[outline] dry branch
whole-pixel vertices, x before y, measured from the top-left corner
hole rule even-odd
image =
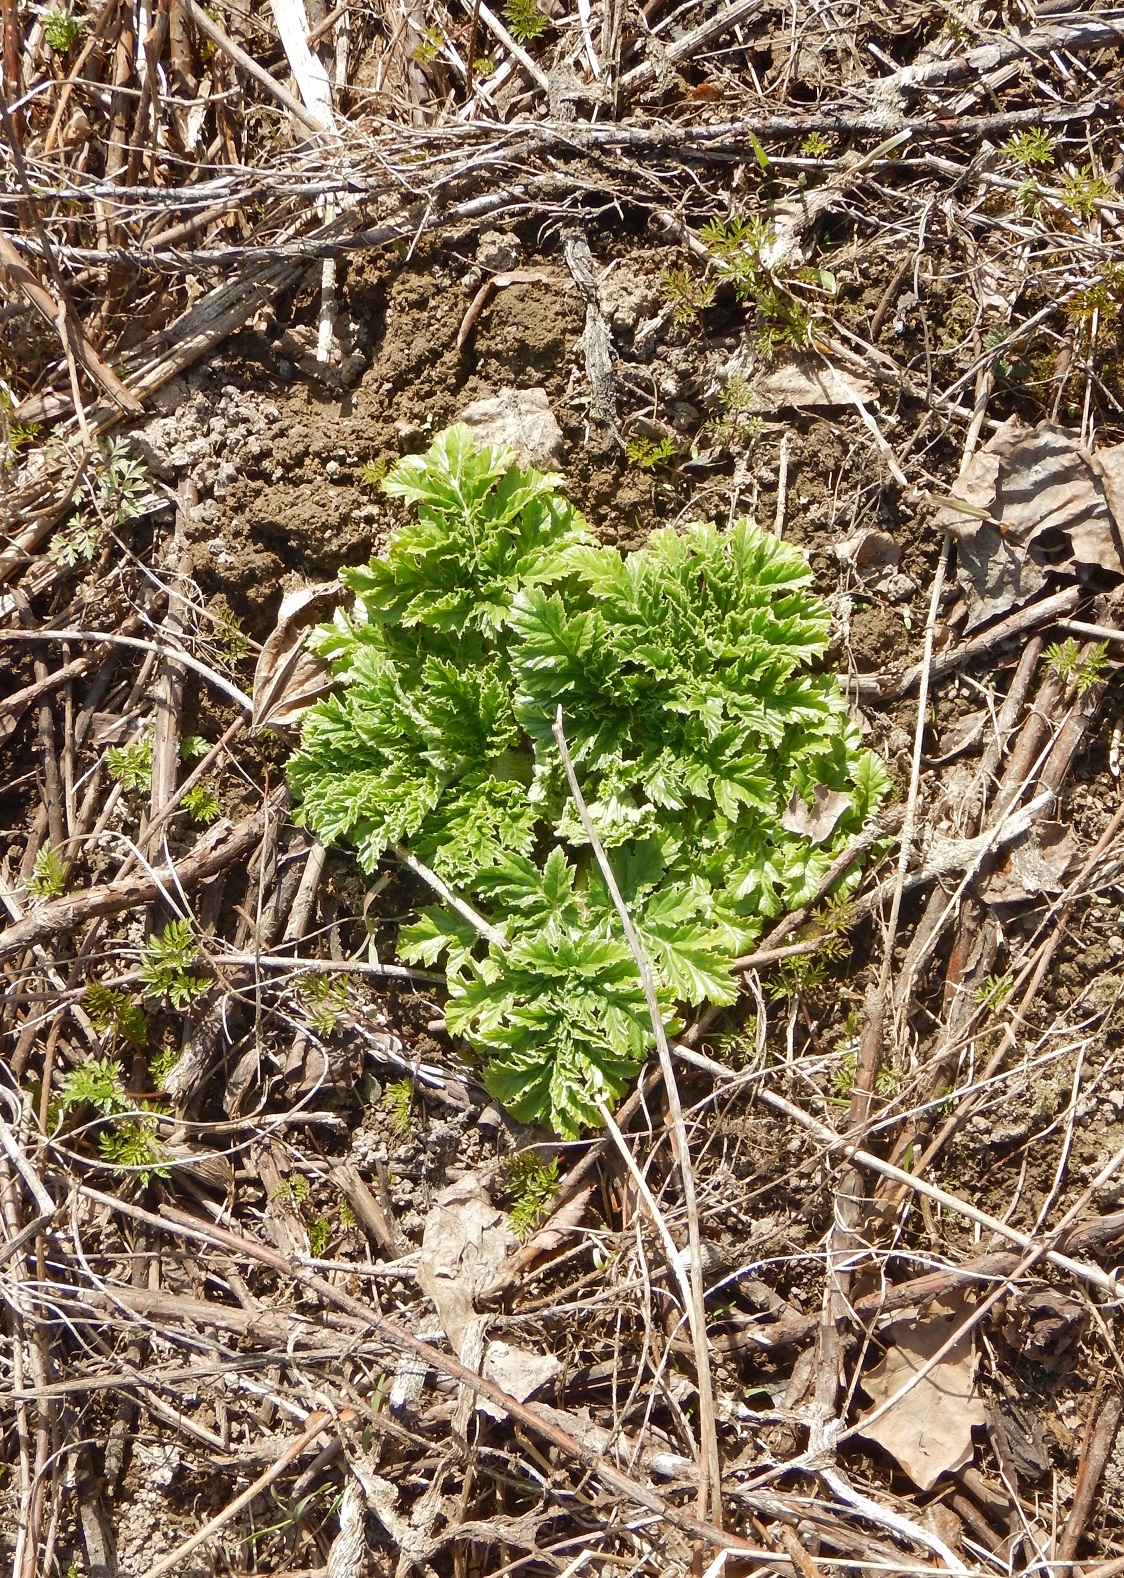
[[[181,888],[186,892],[234,864],[260,840],[268,816],[281,812],[288,802],[288,790],[275,789],[257,810],[234,827],[219,827],[201,839],[195,850],[173,865],[153,868],[152,874],[47,901],[0,935],[0,959],[64,934],[93,919],[114,914],[154,902],[157,898]]]

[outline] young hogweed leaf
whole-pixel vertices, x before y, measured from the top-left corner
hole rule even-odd
[[[451,975],[458,973],[466,966],[478,941],[478,935],[472,926],[454,911],[431,906],[420,910],[420,920],[399,930],[398,951],[404,961],[432,967],[445,955],[447,972]]]
[[[111,1030],[128,1041],[140,1051],[147,1041],[147,1022],[142,1008],[131,1000],[125,992],[94,982],[88,986],[85,996],[85,1008],[96,1030],[102,1033]]]
[[[39,899],[47,899],[61,896],[65,889],[67,870],[65,860],[48,842],[41,846],[36,855],[32,872],[26,883],[28,893]]]
[[[338,691],[310,711],[289,773],[305,821],[324,839],[348,839],[371,868],[389,844],[404,843],[483,913],[504,939],[487,948],[457,916],[433,906],[399,935],[402,957],[430,966],[446,961],[447,1023],[483,1056],[488,1087],[518,1115],[573,1137],[619,1097],[650,1050],[651,1029],[638,974],[568,793],[551,727],[561,704],[581,786],[654,969],[666,1018],[673,1023],[675,1004],[732,1001],[731,960],[751,947],[764,919],[811,896],[848,840],[887,790],[885,770],[863,751],[834,679],[810,671],[827,646],[829,612],[809,593],[809,565],[797,550],[743,521],[726,533],[706,524],[654,533],[645,549],[625,556],[593,542],[552,478],[519,469],[502,450],[475,450],[465,429],[454,429],[392,469],[385,486],[416,513],[392,535],[385,558],[343,575],[357,602],[315,638],[333,665]],[[807,824],[788,814],[795,797],[809,807],[830,798],[831,822]]]
[[[106,758],[111,777],[125,789],[139,793],[148,793],[151,789],[153,736],[149,733],[121,747],[112,746],[107,749]]]
[[[375,560],[362,571],[345,573],[345,582],[361,595],[369,617],[394,627],[422,624],[459,636],[474,632],[494,633],[502,624],[519,586],[551,577],[566,548],[587,539],[582,518],[557,492],[558,477],[518,469],[510,451],[492,446],[477,450],[467,427],[455,427],[438,436],[425,455],[403,457],[385,477],[384,492],[417,506],[417,519],[399,530],[385,560]]]

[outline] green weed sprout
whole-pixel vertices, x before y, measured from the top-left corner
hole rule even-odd
[[[530,42],[542,36],[549,26],[549,20],[539,7],[535,0],[509,0],[504,9],[504,14],[513,37],[520,43]]]
[[[128,791],[143,794],[151,793],[153,737],[149,732],[121,747],[108,747],[106,754],[106,761],[111,778]]]
[[[98,1146],[102,1159],[118,1172],[136,1175],[143,1187],[154,1177],[165,1179],[169,1176],[167,1149],[159,1138],[153,1118],[141,1117],[117,1122],[98,1136]]]
[[[126,1040],[138,1050],[143,1050],[147,1040],[147,1022],[142,1008],[133,1002],[125,992],[94,982],[87,987],[84,1002],[86,1011],[95,1029],[102,1034],[112,1031],[114,1035]]]
[[[60,854],[49,843],[42,845],[37,852],[31,875],[26,884],[28,893],[37,898],[44,900],[61,896],[65,889],[66,873],[66,863]]]
[[[59,1089],[59,1105],[65,1111],[84,1106],[91,1106],[104,1116],[130,1111],[132,1104],[125,1089],[121,1064],[117,1059],[106,1057],[100,1059],[94,1058],[68,1072]]]
[[[297,984],[297,995],[308,1011],[313,1024],[319,1034],[323,1036],[330,1034],[348,1003],[348,987],[346,977],[310,973],[302,976]]]
[[[383,1105],[394,1133],[402,1138],[410,1133],[414,1096],[413,1087],[408,1077],[386,1085],[383,1096]]]
[[[1035,127],[1021,130],[1013,134],[1003,146],[1003,153],[1021,169],[1028,172],[1053,166],[1054,161],[1055,141],[1052,135],[1043,128]]]
[[[161,934],[152,938],[141,953],[140,964],[141,977],[150,988],[153,996],[166,997],[177,1010],[187,1007],[199,996],[209,989],[211,982],[207,977],[190,974],[190,968],[198,958],[198,946],[188,921],[169,922]]]
[[[1070,637],[1060,643],[1055,643],[1046,649],[1045,656],[1047,666],[1054,675],[1065,683],[1073,682],[1078,697],[1082,697],[1102,678],[1107,662],[1107,642],[1096,643],[1083,658],[1081,647],[1074,638]]]
[[[661,281],[661,294],[670,307],[673,321],[679,326],[693,324],[701,312],[712,306],[715,298],[715,285],[713,280],[693,274],[689,267],[672,267],[664,272]]]
[[[1060,193],[1063,204],[1084,221],[1091,219],[1096,211],[1099,202],[1108,200],[1115,195],[1114,190],[1104,179],[1096,175],[1090,165],[1073,172],[1063,174]]]
[[[348,842],[371,871],[391,845],[405,845],[491,924],[487,940],[455,909],[434,903],[398,934],[402,959],[446,969],[446,1025],[481,1056],[487,1088],[522,1121],[547,1123],[568,1139],[599,1123],[599,1103],[614,1106],[651,1050],[652,1027],[634,960],[568,792],[552,728],[560,705],[584,795],[651,964],[667,1025],[674,1032],[682,1005],[731,1004],[737,996],[730,963],[749,950],[768,918],[810,901],[835,858],[889,789],[884,765],[863,747],[835,679],[813,668],[826,651],[830,613],[809,591],[810,571],[801,551],[742,520],[725,532],[705,523],[653,532],[646,547],[626,555],[597,543],[553,476],[521,470],[507,450],[476,447],[467,428],[453,428],[388,472],[384,490],[412,511],[391,536],[386,556],[341,573],[356,601],[312,638],[336,676],[336,691],[309,711],[288,770],[301,821],[326,841]],[[840,793],[842,812],[817,843],[784,827],[794,797],[809,806],[821,788]]]
[[[203,825],[208,825],[218,819],[222,814],[222,805],[212,788],[204,784],[197,784],[186,791],[182,797],[181,804],[193,819]]]
[[[65,527],[61,527],[53,533],[48,550],[48,559],[57,569],[66,570],[76,568],[80,564],[92,562],[98,551],[102,538],[101,522],[91,520],[84,511],[78,510]]]
[[[672,437],[666,436],[658,440],[643,436],[639,436],[626,441],[626,456],[630,463],[644,470],[651,471],[674,460],[677,452],[677,445]]]
[[[86,16],[74,14],[68,6],[54,6],[41,12],[41,18],[45,39],[53,51],[60,55],[66,55],[84,35],[89,23]]]
[[[551,1205],[559,1191],[558,1159],[554,1158],[547,1164],[532,1150],[517,1153],[505,1160],[503,1171],[505,1185],[514,1198],[509,1215],[512,1227],[520,1239],[525,1240],[548,1213]]]
[[[92,1107],[103,1117],[112,1120],[97,1137],[100,1156],[116,1170],[138,1174],[141,1184],[146,1185],[152,1176],[167,1177],[167,1152],[157,1133],[155,1119],[146,1115],[131,1115],[135,1104],[125,1088],[121,1064],[116,1058],[92,1059],[68,1072],[59,1089],[57,1109],[62,1116],[77,1108]]]

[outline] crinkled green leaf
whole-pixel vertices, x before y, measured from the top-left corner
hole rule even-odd
[[[446,955],[448,973],[453,974],[465,966],[479,940],[471,924],[453,910],[430,906],[419,911],[419,921],[399,928],[398,953],[405,962],[433,966]]]
[[[311,638],[336,675],[337,692],[310,710],[289,772],[303,821],[326,839],[350,842],[370,868],[390,844],[406,844],[499,926],[508,945],[485,949],[460,918],[433,907],[400,933],[401,956],[428,964],[446,958],[448,1025],[480,1053],[490,1089],[526,1121],[546,1121],[568,1137],[597,1121],[599,1099],[614,1104],[650,1050],[652,1034],[638,972],[569,792],[552,731],[559,706],[583,793],[655,976],[664,1018],[672,1025],[675,1003],[732,1002],[731,960],[751,947],[765,920],[811,899],[848,839],[889,789],[885,768],[863,748],[834,678],[811,671],[826,649],[829,612],[809,591],[810,571],[800,551],[744,521],[725,532],[707,524],[654,531],[645,549],[625,555],[594,542],[553,477],[521,469],[504,449],[476,449],[466,428],[437,436],[427,453],[397,461],[384,486],[411,510],[380,558],[341,573],[355,601]],[[818,846],[782,825],[794,794],[810,806],[821,789],[849,797],[846,808]]]

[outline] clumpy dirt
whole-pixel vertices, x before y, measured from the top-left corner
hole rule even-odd
[[[683,461],[694,451],[715,457],[702,469],[680,463],[652,471],[629,462],[622,449],[589,447],[581,365],[585,305],[556,253],[522,260],[544,279],[496,290],[460,351],[457,333],[482,275],[458,252],[441,249],[393,269],[373,260],[350,265],[339,311],[353,346],[352,387],[334,391],[305,376],[265,334],[251,329],[231,339],[217,358],[161,391],[155,403],[168,415],[147,424],[135,435],[148,462],[167,477],[185,465],[199,495],[188,524],[194,576],[204,593],[225,599],[259,642],[267,635],[284,586],[294,579],[323,580],[378,550],[396,516],[363,468],[380,472],[403,452],[419,449],[469,403],[510,386],[543,388],[564,436],[561,468],[567,490],[601,538],[627,551],[643,544],[654,525],[700,515],[728,521],[731,473],[740,468],[739,509],[770,523],[776,512],[783,436],[786,450],[785,534],[809,554],[820,592],[830,596],[840,580],[833,546],[869,514],[870,481],[849,433],[833,418],[795,412],[724,454],[714,449],[713,426],[720,416],[721,371],[742,341],[728,324],[677,326],[661,308],[658,254],[616,242],[605,246],[604,307],[620,353],[618,382],[625,435],[637,429],[626,408],[647,405],[640,430],[678,434]],[[910,641],[902,607],[859,598],[848,614],[849,651],[861,671],[887,667]],[[901,567],[917,589],[931,573],[930,554],[905,531]],[[889,496],[876,489],[876,523],[899,533],[904,523]],[[293,322],[312,319],[312,298],[294,303]],[[925,612],[914,598],[914,628]]]
[[[192,576],[213,612],[231,611],[256,643],[269,636],[284,589],[300,581],[324,581],[382,548],[399,514],[377,489],[377,476],[402,453],[419,451],[469,403],[508,387],[544,389],[561,431],[564,485],[602,540],[630,550],[660,524],[746,513],[773,527],[784,473],[783,535],[808,555],[816,588],[834,614],[830,662],[840,673],[889,673],[917,655],[940,544],[929,514],[906,507],[850,409],[778,410],[731,440],[719,438],[723,391],[755,340],[753,317],[725,295],[692,324],[674,322],[659,283],[669,254],[645,237],[603,233],[592,240],[614,344],[622,439],[672,437],[675,456],[651,469],[588,432],[583,356],[584,304],[550,239],[508,236],[504,266],[540,270],[546,278],[498,288],[460,350],[456,336],[483,278],[475,237],[402,259],[353,261],[341,274],[338,318],[349,352],[337,382],[311,376],[304,350],[314,343],[318,298],[300,292],[163,391],[132,439],[153,473],[171,485],[186,475],[197,494],[186,517]],[[341,1017],[315,1038],[293,1031],[293,997],[260,1009],[247,992],[230,1007],[220,1073],[195,1111],[201,1123],[230,1125],[238,1207],[271,1233],[287,1211],[346,1289],[379,1300],[417,1329],[430,1330],[434,1316],[410,1284],[365,1283],[357,1273],[369,1247],[328,1174],[343,1156],[381,1191],[400,1249],[416,1251],[435,1199],[450,1182],[475,1171],[510,1205],[501,1161],[526,1143],[568,1166],[585,1147],[559,1147],[498,1111],[442,1030],[440,989],[359,980]],[[838,1202],[819,1138],[760,1108],[744,1090],[726,1098],[685,1072],[683,1094],[710,1125],[696,1161],[703,1239],[719,1270],[742,1270],[713,1300],[716,1366],[726,1443],[751,1459],[799,1451],[810,1367],[733,1341],[782,1300],[812,1318],[823,1299],[822,1246]],[[1114,907],[1106,902],[1083,907],[1056,956],[1039,1004],[1050,1062],[1016,1071],[968,1122],[943,1159],[941,1182],[1030,1233],[1051,1194],[1062,1141],[1070,1147],[1064,1209],[1124,1140],[1123,1021],[1112,997],[1124,950]],[[627,1180],[606,1160],[577,1245],[519,1289],[531,1312],[495,1305],[495,1326],[560,1357],[582,1408],[613,1404],[647,1333],[624,1294],[573,1319],[553,1307],[632,1268],[633,1239],[614,1226],[631,1204]],[[721,1017],[706,1050],[752,1069],[757,1014],[769,1025],[760,1056],[792,1071],[814,1059],[818,1086],[788,1090],[836,1124],[845,1121],[866,996],[886,935],[880,916],[858,924],[819,975],[763,976],[758,1008]],[[115,1508],[121,1572],[136,1575],[237,1493],[243,1482],[229,1464],[148,1427],[137,1435]],[[420,901],[412,881],[362,874],[346,851],[330,853],[310,948],[334,959],[393,958],[397,928]],[[1070,1493],[1088,1401],[1072,1368],[1043,1369],[994,1338],[986,1385],[998,1397],[1010,1380],[1053,1433],[1044,1448],[1062,1498]],[[269,1571],[318,1567],[326,1557],[328,1518],[285,1524],[290,1508],[261,1501],[229,1537],[234,1563]],[[1076,765],[1065,811],[1085,848],[1102,834],[1118,791],[1106,741],[1117,715],[1112,702]],[[292,1373],[279,1359],[250,1405],[207,1375],[180,1395],[198,1425],[228,1435],[231,1417],[273,1428]],[[909,782],[917,703],[855,707],[856,721],[889,768],[898,800]],[[922,1210],[910,1217],[901,1274],[988,1247],[961,1218]],[[281,1182],[267,1187],[258,1148],[236,1131],[258,1096],[290,1105],[315,1095],[315,1119],[265,1146]],[[893,598],[860,583],[835,548],[864,527],[891,534],[901,554]],[[970,680],[943,685],[932,699],[926,750],[979,704],[978,686],[1009,672],[1018,652],[1003,648]],[[898,273],[899,259],[885,256],[864,277],[841,268],[840,320],[867,328]],[[945,833],[957,825],[957,778],[933,773],[923,778],[918,812]],[[914,307],[888,312],[877,340],[903,359],[924,357],[927,345]],[[239,766],[278,781],[292,738],[267,732],[239,746]],[[344,1350],[325,1362],[325,1384],[371,1395],[389,1379]],[[921,1041],[941,1009],[944,956],[920,974],[911,1008]],[[873,1108],[882,1117],[918,1072],[908,1044],[894,1048]],[[184,724],[214,739],[226,720],[194,678],[187,681]],[[1046,898],[1004,916],[998,970],[1046,914]],[[905,1496],[912,1492],[893,1465],[852,1443],[843,1462]],[[303,1309],[308,1295],[261,1277],[247,1306]],[[692,1389],[675,1373],[655,1417],[674,1439]],[[919,414],[886,398],[877,411],[891,442],[903,443]],[[959,463],[954,444],[933,432],[924,465],[948,481]],[[203,1296],[203,1278],[169,1255],[163,1287]],[[937,348],[962,343],[962,302],[949,296]],[[903,905],[896,966],[926,901],[911,894]],[[288,828],[279,859],[295,867],[308,851],[305,834]],[[153,1023],[168,1046],[191,1029],[170,1013]],[[246,910],[247,874],[236,874],[222,902]],[[250,1458],[258,1425],[230,1441],[230,1459]],[[956,639],[955,589],[942,604],[942,638]],[[447,1397],[435,1386],[428,1404],[447,1435]],[[651,1175],[658,1189],[675,1185],[662,1151]],[[1093,1204],[1113,1210],[1124,1187],[1114,1183]],[[982,1064],[993,1046],[984,1036],[965,1056]],[[241,807],[233,772],[223,782],[229,808]],[[981,1440],[978,1461],[993,1478],[999,1471]],[[140,815],[128,802],[111,833]],[[121,940],[140,947],[141,921]],[[311,1385],[321,1372],[301,1353]],[[654,1148],[665,1133],[653,1109]],[[154,1358],[181,1362],[171,1345]]]

